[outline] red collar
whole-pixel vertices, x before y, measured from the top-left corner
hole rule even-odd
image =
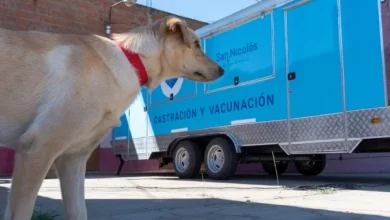
[[[145,68],[138,54],[128,50],[122,46],[123,45],[117,42],[116,43],[121,49],[127,58],[128,60],[133,66],[136,70],[138,74],[139,82],[141,86],[145,85],[148,81],[148,76]]]

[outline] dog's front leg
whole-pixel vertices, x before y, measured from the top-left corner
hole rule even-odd
[[[84,188],[86,168],[86,164],[89,157],[92,151],[89,151],[82,154],[78,153],[72,154],[66,154],[62,155],[54,162],[60,181],[63,203],[66,215],[66,219],[71,220],[87,220],[87,211],[85,203],[85,195]]]

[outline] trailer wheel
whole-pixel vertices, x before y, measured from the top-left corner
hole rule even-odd
[[[227,179],[232,176],[235,172],[237,167],[238,161],[237,156],[234,145],[230,141],[222,137],[218,137],[211,140],[208,144],[205,151],[204,157],[205,169],[208,176],[212,179],[220,180]]]
[[[272,176],[274,176],[276,175],[274,163],[272,162],[264,162],[263,161],[262,166],[265,172]],[[280,162],[276,162],[277,174],[280,175],[286,172],[288,168],[289,162],[287,161],[278,161]]]
[[[307,161],[296,161],[295,164],[296,168],[298,171],[300,173],[305,176],[316,176],[320,174],[324,169],[326,164],[326,155],[314,155],[314,156],[313,160]]]
[[[199,146],[195,143],[191,141],[181,141],[175,149],[173,156],[174,159],[173,162],[175,173],[179,178],[188,179],[195,178],[199,173],[202,161],[201,162],[202,158],[201,152]]]

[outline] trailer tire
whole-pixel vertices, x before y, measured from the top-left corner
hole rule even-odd
[[[173,153],[173,165],[175,172],[176,176],[183,179],[190,179],[194,178],[199,175],[199,173],[202,161],[202,156],[201,151],[198,145],[194,142],[186,140],[187,141],[182,141],[178,144]]]
[[[263,162],[262,165],[263,168],[266,173],[272,176],[274,176],[276,175],[274,163],[272,162]],[[279,175],[281,175],[287,171],[289,163],[288,161],[280,161],[276,163],[277,173]]]
[[[216,137],[209,142],[207,146],[205,151],[204,156],[205,169],[208,176],[212,179],[218,180],[222,180],[230,178],[235,173],[237,168],[238,162],[237,154],[235,150],[235,147],[231,141],[225,138],[221,137]]]
[[[295,162],[295,165],[298,172],[305,176],[316,176],[320,174],[324,169],[326,164],[326,155],[322,154],[323,155],[314,155],[314,160],[308,161],[299,161]]]

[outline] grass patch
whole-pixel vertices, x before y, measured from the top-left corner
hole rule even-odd
[[[331,187],[325,187],[323,188],[319,188],[318,191],[322,194],[332,194],[336,193],[337,190],[335,188]]]
[[[54,212],[55,211],[49,212],[34,211],[32,216],[31,220],[55,220],[57,216],[58,218],[59,216],[59,214]]]

